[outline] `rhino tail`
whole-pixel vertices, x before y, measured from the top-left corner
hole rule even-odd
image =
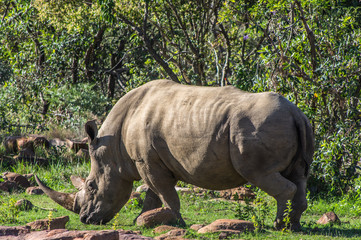
[[[304,113],[297,109],[298,110],[294,117],[296,128],[298,133],[299,145],[299,149],[297,152],[299,156],[296,156],[297,158],[300,157],[302,158],[305,164],[305,176],[308,176],[310,166],[313,160],[314,146],[315,144],[313,131],[310,123],[308,119],[304,114]]]

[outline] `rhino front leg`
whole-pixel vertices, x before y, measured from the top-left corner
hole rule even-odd
[[[177,222],[180,226],[184,226],[186,225],[180,213],[180,202],[179,197],[175,189],[175,180],[173,179],[169,179],[169,183],[168,181],[164,179],[165,180],[160,183],[158,184],[160,185],[152,183],[154,184],[149,183],[149,185],[158,196],[164,206],[169,208],[173,211],[177,218]],[[174,182],[173,184],[171,183]]]
[[[147,166],[141,165],[137,166],[138,169],[141,176],[144,181],[149,187],[153,193],[150,192],[149,199],[154,194],[159,197],[154,199],[159,199],[160,199],[164,206],[169,208],[173,211],[177,218],[178,224],[185,227],[185,223],[180,213],[180,201],[177,193],[175,189],[175,185],[177,181],[171,172],[163,166],[158,163],[153,162],[150,164],[149,162]],[[155,200],[156,204],[150,204],[154,206],[159,203],[158,200]],[[151,165],[153,167],[147,167]]]
[[[158,208],[162,206],[162,202],[158,196],[158,195],[153,192],[149,187],[148,190],[147,190],[143,206],[142,211],[141,213],[154,209]]]
[[[158,208],[162,206],[162,202],[158,196],[149,188],[148,187],[143,205],[143,207],[141,213],[134,219],[133,223],[135,223],[138,217],[143,213],[150,210]]]

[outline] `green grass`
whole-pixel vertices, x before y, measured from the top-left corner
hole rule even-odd
[[[309,200],[309,206],[301,219],[303,227],[302,232],[288,232],[276,231],[272,228],[276,210],[276,204],[275,199],[260,191],[256,193],[268,204],[267,213],[263,216],[265,224],[265,226],[262,230],[255,233],[244,233],[239,236],[233,236],[230,238],[255,239],[357,239],[361,238],[361,200],[359,195],[351,197],[347,196],[341,198],[321,199],[315,199]],[[126,205],[112,221],[105,225],[86,225],[81,223],[78,215],[66,210],[55,203],[46,196],[29,195],[24,193],[8,193],[0,192],[0,225],[24,225],[29,222],[39,219],[47,219],[50,212],[36,208],[29,211],[17,211],[11,207],[10,203],[22,199],[30,200],[35,206],[58,209],[52,212],[52,218],[68,215],[71,218],[67,225],[67,229],[72,230],[90,230],[113,229],[122,229],[140,231],[146,236],[154,237],[153,229],[148,229],[136,226],[133,223],[134,218],[140,213],[141,207],[137,202],[131,201]],[[199,234],[188,228],[194,224],[208,224],[218,219],[224,218],[233,219],[237,216],[238,202],[214,199],[211,194],[205,194],[201,196],[194,194],[180,194],[182,215],[187,224],[186,228],[188,231],[186,238],[193,239],[218,239],[219,233],[209,234]],[[29,173],[35,173],[47,184],[56,190],[67,192],[75,191],[75,188],[71,185],[69,177],[75,175],[86,177],[90,168],[90,163],[72,156],[56,161],[56,156],[53,156],[49,166],[41,167],[31,164],[18,163],[14,166],[6,166],[0,162],[0,172],[11,171],[22,174]],[[341,221],[341,225],[319,225],[315,222],[327,211],[334,211],[339,217]],[[12,211],[16,216],[13,222],[9,221]],[[141,185],[137,181],[136,186]]]

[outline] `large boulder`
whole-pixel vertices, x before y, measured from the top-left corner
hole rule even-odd
[[[247,230],[248,231],[254,231],[254,225],[252,222],[243,220],[231,219],[218,219],[210,224],[198,230],[198,233],[211,233],[215,232],[232,231],[230,232],[237,233],[234,231],[238,231],[240,233]]]
[[[30,227],[0,227],[0,239],[13,240],[38,240],[42,239],[51,240],[110,240],[150,240],[153,238],[141,236],[128,231],[120,230],[102,230],[98,231],[94,230],[86,231],[69,231],[65,229],[57,229],[48,231],[36,231],[30,232]]]
[[[0,226],[0,238],[6,238],[3,236],[13,236],[26,235],[24,234],[30,233],[30,227],[22,226]]]
[[[32,230],[46,230],[61,229],[65,229],[65,226],[66,224],[69,220],[69,216],[64,216],[62,217],[54,218],[49,221],[49,219],[43,219],[34,221],[27,224],[26,225],[31,227]]]
[[[11,172],[4,172],[3,175],[4,179],[15,182],[20,186],[25,189],[31,186],[27,178],[20,174]]]
[[[170,231],[154,238],[157,240],[180,240],[185,238],[183,238],[186,234],[186,230],[184,229],[174,229]]]
[[[168,224],[174,224],[177,222],[177,218],[173,211],[169,208],[164,207],[160,208],[157,208],[143,213],[138,217],[136,222],[138,226],[143,226],[148,228],[153,227],[157,225]]]
[[[16,182],[12,181],[5,180],[7,181],[0,182],[0,191],[9,192],[18,191],[22,190],[22,187],[17,184]]]

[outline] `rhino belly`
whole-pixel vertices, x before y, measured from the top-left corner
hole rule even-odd
[[[190,138],[192,139],[180,138],[173,141],[169,138],[168,141],[158,139],[156,145],[154,146],[156,151],[164,165],[170,170],[177,179],[203,188],[216,190],[227,189],[239,186],[248,182],[235,170],[230,158],[228,140],[226,137],[218,139],[212,137],[206,138],[207,137],[197,138]]]

